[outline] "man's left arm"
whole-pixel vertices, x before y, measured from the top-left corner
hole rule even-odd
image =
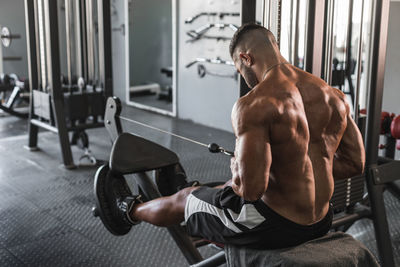
[[[232,188],[236,194],[248,201],[255,201],[260,199],[265,191],[267,190],[269,177],[270,168],[272,160],[268,133],[263,127],[246,127],[246,131],[238,131],[236,143],[235,156],[231,161],[232,179]]]

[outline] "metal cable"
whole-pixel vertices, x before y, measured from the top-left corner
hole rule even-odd
[[[120,119],[123,120],[136,124],[149,128],[169,135],[179,138],[183,140],[191,142],[195,144],[200,145],[204,147],[209,147],[208,145],[192,139],[179,135],[167,131],[141,122],[131,119],[125,117],[119,116]]]

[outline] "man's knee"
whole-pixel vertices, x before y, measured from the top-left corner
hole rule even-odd
[[[175,194],[176,198],[176,200],[178,203],[182,203],[185,204],[186,202],[187,197],[195,190],[199,188],[199,186],[194,186],[196,187],[188,187],[183,189],[179,191]]]

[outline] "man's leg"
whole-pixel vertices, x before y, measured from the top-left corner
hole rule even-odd
[[[96,206],[93,210],[94,216],[99,216],[106,228],[114,235],[124,235],[128,233],[133,225],[138,224],[141,220],[159,226],[170,226],[182,222],[185,217],[185,207],[193,190],[199,189],[199,187],[193,186],[192,183],[188,183],[188,187],[173,195],[152,200],[145,203],[141,203],[138,195],[133,195],[123,175],[110,172],[108,166],[105,165],[97,171],[95,178],[94,186]]]
[[[181,190],[173,195],[165,197],[158,198],[144,203],[136,204],[135,205],[130,213],[130,215],[133,220],[144,221],[154,225],[166,227],[172,225],[181,223],[184,219],[184,214],[187,196],[193,191],[200,187],[189,187]],[[224,184],[214,187],[215,188],[223,188],[231,185],[231,179]]]
[[[133,220],[144,221],[154,225],[161,226],[165,227],[181,223],[184,219],[184,214],[187,196],[193,191],[200,187],[189,187],[181,190],[173,195],[165,197],[161,197],[144,203],[135,204],[130,213],[130,215]]]

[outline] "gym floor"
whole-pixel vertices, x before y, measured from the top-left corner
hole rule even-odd
[[[74,170],[66,170],[61,164],[61,155],[57,135],[47,132],[39,133],[39,152],[29,152],[23,148],[27,143],[27,121],[8,116],[0,117],[0,266],[187,266],[186,261],[166,230],[143,223],[134,227],[128,235],[121,237],[115,237],[105,230],[99,219],[92,216],[91,209],[93,202],[93,178],[97,168],[82,166]],[[203,182],[226,181],[230,176],[229,157],[210,153],[202,147],[137,125],[123,123],[124,130],[135,133],[170,148],[178,154],[189,178]],[[230,133],[194,124],[190,122],[170,118],[126,107],[122,115],[126,116],[205,143],[215,142],[228,149],[233,149],[234,137]],[[386,191],[385,200],[396,263],[400,267],[400,202]],[[99,159],[107,160],[111,147],[111,142],[105,129],[101,128],[88,131],[92,153]],[[373,226],[371,221],[365,219],[355,223],[348,232],[363,243],[377,256]],[[207,246],[200,249],[203,256],[207,257],[217,252],[215,248]],[[76,163],[83,152],[74,147],[73,152]],[[134,182],[134,177],[127,177],[130,183]]]
[[[140,104],[145,105],[151,107],[157,108],[168,111],[172,112],[173,107],[171,102],[169,102],[165,100],[159,100],[157,95],[137,95],[139,96],[135,96],[131,97],[131,101],[136,102]]]

